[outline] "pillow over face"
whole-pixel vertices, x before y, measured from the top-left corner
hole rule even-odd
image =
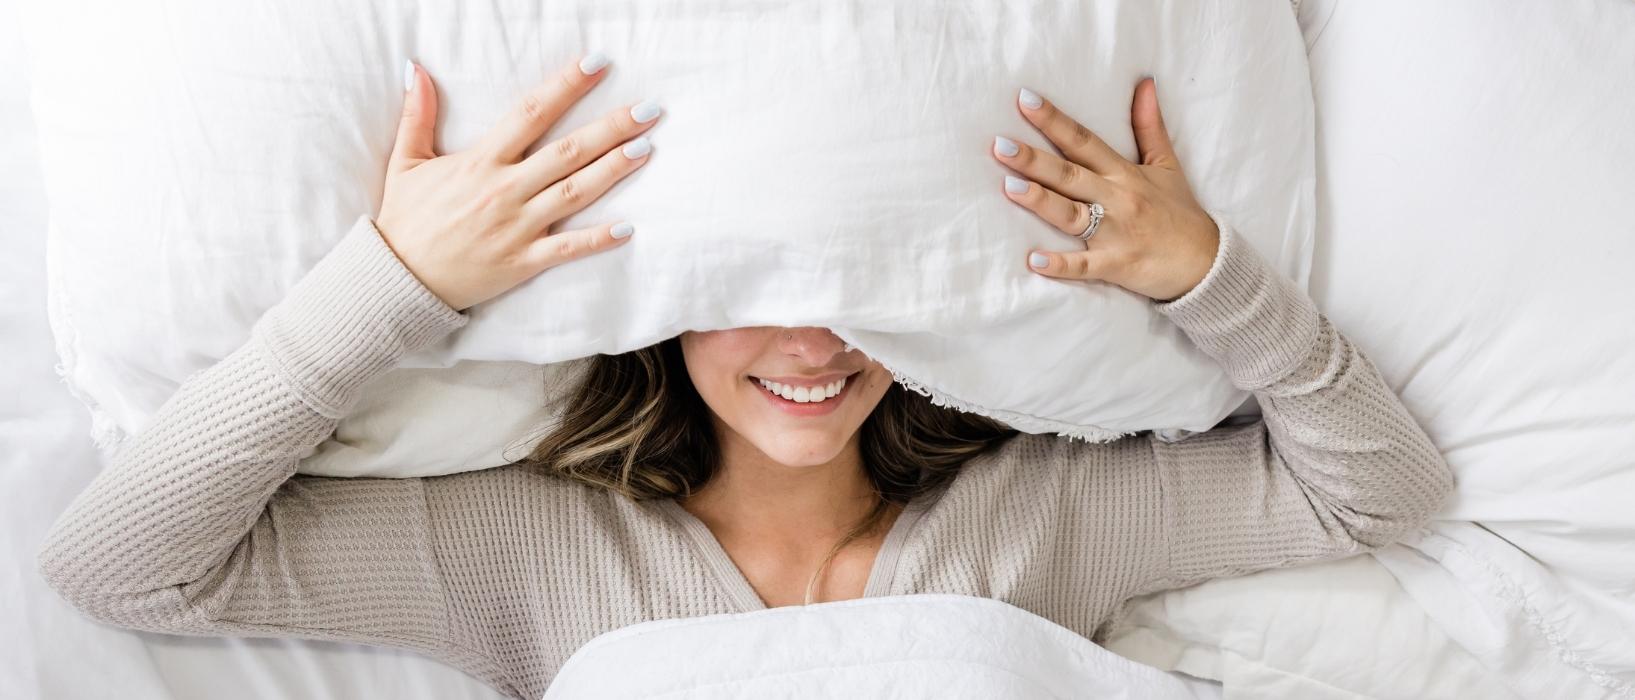
[[[685,331],[763,325],[826,326],[938,402],[993,416],[1024,430],[1104,440],[1144,429],[1206,430],[1249,397],[1142,297],[1108,284],[1053,281],[1025,268],[1027,250],[1082,247],[1001,195],[1003,168],[988,154],[995,134],[1050,148],[1014,106],[1018,87],[1039,91],[1133,159],[1128,104],[1139,77],[1153,75],[1179,155],[1201,202],[1293,281],[1305,283],[1313,221],[1313,129],[1304,46],[1288,4],[1278,0],[1236,3],[1051,0],[962,2],[957,13],[909,0],[842,6],[821,2],[520,2],[355,12],[348,6],[298,0],[249,12],[198,1],[164,14],[109,1],[26,8],[52,220],[52,310],[68,380],[96,412],[103,444],[140,428],[183,379],[237,348],[256,319],[333,246],[355,218],[377,206],[401,102],[403,57],[426,65],[440,91],[439,153],[469,148],[535,83],[586,49],[612,57],[611,73],[556,126],[547,139],[646,97],[665,106],[650,163],[558,228],[629,219],[640,233],[619,249],[557,267],[472,310],[469,326],[404,361],[404,369],[438,370],[461,362],[551,364],[646,346]],[[429,401],[430,373],[369,386],[374,413],[350,416],[361,442],[417,436],[432,450],[451,433],[416,409],[383,399],[394,390]],[[362,449],[340,473],[410,476],[498,465],[516,433],[499,427],[460,438],[490,448],[482,455],[444,453],[438,467],[371,463]],[[556,398],[522,387],[491,410],[495,426],[525,425]],[[495,386],[515,365],[466,366],[476,386]],[[119,56],[121,80],[108,81],[104,56]]]

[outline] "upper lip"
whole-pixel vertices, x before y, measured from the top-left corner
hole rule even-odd
[[[752,377],[795,387],[810,387],[825,386],[856,373],[854,372],[839,372],[808,377],[804,376],[767,376],[751,375]]]

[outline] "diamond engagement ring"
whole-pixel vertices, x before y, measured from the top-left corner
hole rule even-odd
[[[1079,233],[1076,237],[1086,242],[1094,234],[1105,214],[1104,208],[1100,203],[1088,202],[1089,216],[1089,222],[1083,232]]]

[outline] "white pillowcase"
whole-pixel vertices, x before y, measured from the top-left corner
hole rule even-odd
[[[1223,682],[1228,697],[1263,698],[1507,698],[1513,695],[1500,679],[1442,629],[1373,556],[1361,555],[1340,560],[1258,572],[1134,599],[1105,643],[1108,649],[1138,662]],[[1406,550],[1397,544],[1388,551]]]
[[[1303,41],[1283,0],[1232,3],[1057,0],[1024,4],[984,0],[950,11],[907,0],[838,7],[822,2],[520,2],[369,9],[304,0],[261,6],[257,12],[196,0],[162,11],[105,0],[24,7],[51,216],[51,310],[67,380],[95,412],[100,444],[138,430],[183,380],[242,344],[252,323],[333,246],[356,218],[377,206],[399,110],[404,56],[426,65],[440,92],[439,150],[467,149],[529,88],[582,50],[601,49],[613,59],[612,73],[551,132],[558,135],[622,104],[653,97],[665,107],[651,163],[561,227],[630,219],[638,234],[620,249],[555,268],[471,312],[472,324],[404,362],[404,368],[443,368],[461,361],[549,363],[645,346],[684,331],[758,325],[825,325],[940,402],[1000,418],[1023,430],[1104,440],[1142,429],[1206,430],[1249,397],[1142,297],[1111,285],[1051,281],[1025,268],[1026,251],[1081,246],[1002,196],[1003,168],[988,155],[995,134],[1047,146],[1014,107],[1019,86],[1041,91],[1133,159],[1128,103],[1139,77],[1152,73],[1181,158],[1200,200],[1287,277],[1305,283],[1313,228],[1313,127]],[[454,432],[426,416],[441,379],[428,374],[380,382],[367,390],[419,397],[411,406],[366,398],[378,410],[342,421],[351,448],[307,472],[412,476],[499,465],[519,426],[543,414],[538,390],[521,387],[492,407],[489,433]],[[488,392],[518,367],[467,366],[465,377]],[[386,462],[385,444],[431,463]]]

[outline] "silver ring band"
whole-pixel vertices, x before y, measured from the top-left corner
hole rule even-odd
[[[1086,241],[1095,233],[1105,214],[1105,209],[1101,204],[1093,202],[1088,203],[1089,215],[1089,221],[1085,229],[1080,233],[1075,236],[1081,240]]]

